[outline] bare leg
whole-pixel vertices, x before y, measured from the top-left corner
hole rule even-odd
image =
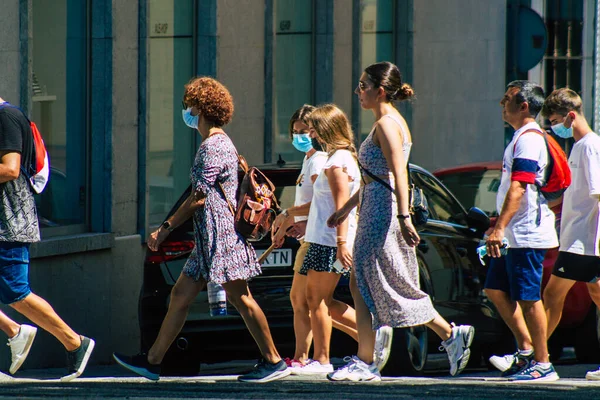
[[[42,298],[31,292],[27,297],[17,302],[10,304],[10,306],[40,327],[50,333],[60,341],[67,351],[72,351],[78,348],[81,344],[81,337],[71,329],[56,313],[50,304]]]
[[[332,320],[332,326],[350,336],[355,340],[358,341],[358,334],[356,326],[356,313],[354,308],[345,303],[335,299],[331,296],[327,301]]]
[[[528,350],[533,349],[532,340],[520,306],[517,302],[512,301],[507,293],[496,289],[485,289],[487,297],[494,303],[502,318],[514,335],[517,341],[518,348],[522,350]]]
[[[596,281],[598,282],[592,283],[587,283],[587,287],[590,294],[590,296],[598,308],[600,309],[600,280]]]
[[[338,311],[333,308],[330,308],[330,311],[332,319],[332,327],[343,332],[354,339],[354,340],[358,342],[358,333],[357,329],[345,324],[345,322],[340,322],[340,320],[346,321],[348,319],[346,313],[339,315],[336,312]],[[354,309],[346,305],[353,313],[355,319]]]
[[[358,344],[359,342],[357,357],[369,365],[373,363],[373,356],[374,352],[376,335],[372,328],[372,316],[361,295],[356,282],[355,274],[352,272],[350,282],[350,287],[356,311],[356,322],[358,333]]]
[[[312,334],[308,304],[306,298],[306,286],[307,276],[295,272],[290,293],[290,298],[294,313],[295,352],[294,359],[304,362],[308,359],[308,354],[312,341]]]
[[[560,321],[566,296],[571,287],[575,284],[575,281],[551,275],[550,279],[544,291],[543,296],[544,301],[543,302],[548,323],[547,328],[547,341],[555,330]]]
[[[12,338],[18,334],[21,326],[7,316],[2,312],[0,310],[0,330],[1,330],[10,338]]]
[[[171,292],[169,307],[166,315],[163,321],[158,335],[154,343],[148,353],[148,362],[151,364],[160,364],[169,348],[181,330],[188,315],[189,307],[199,292],[203,289],[206,284],[202,279],[197,282],[182,273],[179,277]]]
[[[279,362],[281,358],[275,347],[268,324],[266,317],[258,304],[251,295],[246,281],[241,280],[237,280],[223,284],[227,294],[228,301],[233,305],[243,318],[247,327],[254,339],[266,361],[273,364]]]
[[[440,337],[442,341],[444,341],[450,338],[452,334],[452,328],[450,324],[442,317],[436,313],[436,317],[431,321],[424,325],[431,329]]]
[[[547,346],[547,327],[548,325],[544,308],[542,301],[538,300],[539,301],[520,301],[518,302],[523,312],[527,326],[531,336],[534,350],[534,357],[537,362],[549,362],[549,356]]]
[[[309,269],[307,277],[306,295],[311,315],[311,324],[313,333],[314,347],[314,352],[313,359],[323,364],[329,364],[329,355],[332,324],[331,317],[328,305],[328,301],[331,297],[340,277],[337,273],[319,272]]]

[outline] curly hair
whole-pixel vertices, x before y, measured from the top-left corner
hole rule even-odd
[[[234,110],[233,98],[226,87],[215,79],[207,77],[198,77],[190,80],[185,86],[185,92],[183,98],[184,103],[189,107],[195,107],[204,118],[210,122],[216,127],[222,127],[231,121]]]

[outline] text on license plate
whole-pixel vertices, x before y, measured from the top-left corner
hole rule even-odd
[[[291,266],[293,262],[292,257],[292,249],[274,249],[267,257],[261,266],[264,267],[274,267]],[[257,258],[259,258],[263,254],[265,250],[256,250]]]

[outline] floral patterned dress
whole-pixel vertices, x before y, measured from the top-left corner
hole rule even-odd
[[[418,267],[415,249],[407,245],[401,233],[397,213],[397,203],[395,195],[378,182],[372,182],[362,187],[360,212],[353,254],[355,275],[359,290],[366,304],[373,316],[373,330],[382,326],[405,327],[421,325],[434,319],[437,314],[428,295],[420,290]],[[390,171],[381,149],[373,143],[374,128],[361,146],[359,153],[359,160],[361,165],[375,175],[390,175]],[[403,148],[405,159],[408,160],[411,144],[405,141]],[[385,115],[391,118],[402,126],[394,116]],[[391,178],[389,184],[394,185]]]
[[[220,284],[236,280],[248,280],[262,273],[254,249],[234,228],[234,218],[218,184],[221,183],[232,205],[236,204],[236,192],[238,185],[238,162],[235,147],[226,134],[213,134],[203,141],[198,149],[190,175],[193,189],[203,192],[206,196],[205,206],[197,210],[193,217],[195,241],[195,246],[183,269],[183,273],[196,281],[201,278]]]

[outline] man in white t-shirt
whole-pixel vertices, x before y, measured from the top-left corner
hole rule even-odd
[[[548,338],[554,332],[561,318],[566,295],[576,281],[586,282],[592,300],[600,309],[600,220],[599,216],[600,198],[600,137],[592,131],[582,112],[582,101],[579,95],[571,89],[563,88],[554,91],[546,100],[542,109],[542,115],[548,118],[556,135],[563,138],[573,137],[575,142],[569,157],[569,164],[572,174],[572,182],[563,197],[559,255],[555,264],[552,275],[544,291],[544,301],[548,322]],[[586,377],[591,380],[600,380],[600,370],[588,372]]]
[[[503,110],[503,119],[516,130],[512,140],[504,152],[502,176],[497,198],[497,208],[499,215],[495,226],[487,241],[488,254],[492,257],[485,282],[485,292],[517,339],[518,350],[515,354],[491,357],[490,362],[503,372],[502,376],[517,381],[553,381],[559,378],[549,360],[546,337],[547,324],[545,311],[541,299],[542,263],[547,249],[558,246],[554,215],[539,189],[546,179],[546,168],[548,164],[548,151],[544,137],[545,133],[535,121],[544,101],[544,93],[541,87],[529,81],[515,81],[510,83],[501,103]],[[505,237],[510,245],[505,256],[501,255],[500,248]]]

